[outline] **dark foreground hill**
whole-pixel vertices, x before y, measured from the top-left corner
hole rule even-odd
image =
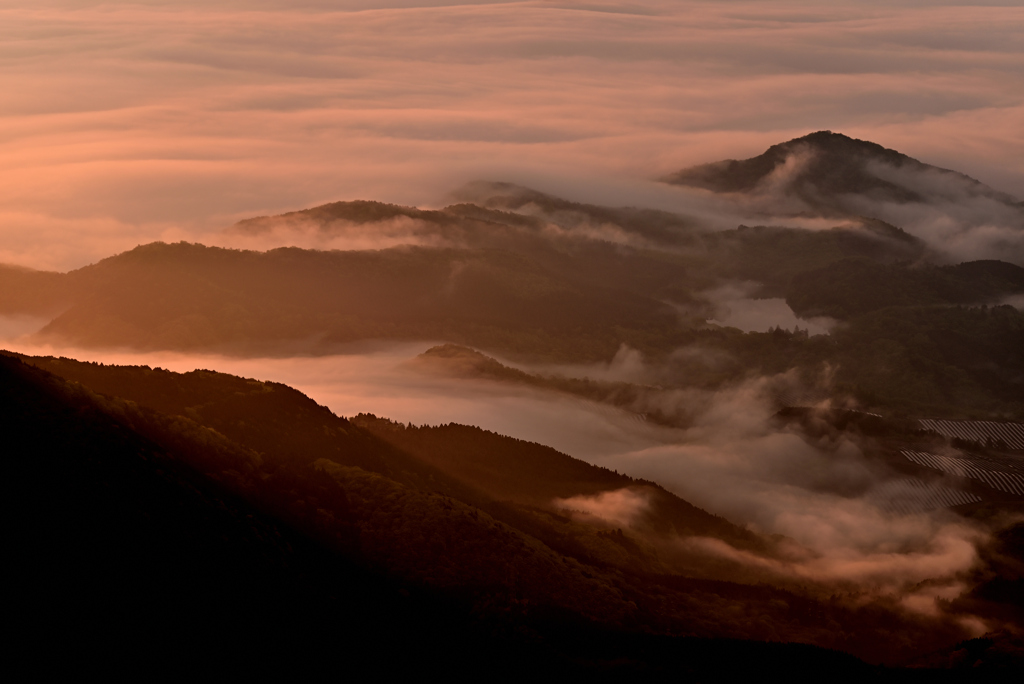
[[[762,643],[795,641],[852,651],[875,660],[900,660],[944,648],[964,638],[957,624],[915,617],[887,603],[837,602],[811,588],[745,581],[743,569],[694,556],[667,554],[672,539],[694,534],[711,536],[769,558],[772,545],[649,484],[584,464],[552,450],[459,425],[415,430],[368,416],[350,423],[287,387],[204,371],[181,375],[143,367],[109,367],[66,360],[1,357],[0,412],[12,479],[18,644],[61,643],[53,668],[88,660],[142,673],[157,665],[188,672],[206,657],[235,668],[330,666],[340,673],[411,670],[524,676],[532,672],[661,678],[749,676],[754,673],[856,681],[868,676],[896,676],[839,653],[805,646]],[[645,519],[630,528],[561,511],[547,499],[625,490],[647,492],[653,503]],[[514,479],[524,466],[531,477]]]

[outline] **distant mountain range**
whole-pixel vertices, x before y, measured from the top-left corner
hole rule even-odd
[[[189,244],[152,243],[63,275],[0,265],[0,315],[35,315],[50,320],[33,338],[83,347],[125,347],[241,354],[333,353],[343,344],[361,340],[430,340],[459,344],[527,362],[605,363],[625,345],[664,367],[666,385],[716,388],[756,374],[777,374],[796,368],[809,384],[827,363],[835,380],[824,392],[875,410],[911,412],[923,417],[1024,417],[1022,312],[1006,304],[1024,297],[1024,268],[992,259],[945,266],[923,241],[884,221],[862,218],[826,229],[743,225],[731,230],[708,232],[686,218],[663,212],[572,203],[512,185],[479,184],[470,189],[481,204],[458,204],[434,212],[373,202],[345,202],[239,223],[232,231],[246,234],[297,229],[321,232],[399,230],[413,245],[348,251],[283,248],[257,253]],[[801,330],[745,333],[710,323],[720,308],[715,289],[739,282],[756,298],[783,298],[796,315],[842,322],[829,336],[809,336]],[[716,350],[718,361],[708,365],[700,354],[674,355],[680,348]]]
[[[669,182],[707,188],[780,223],[711,230],[697,218],[658,210],[581,204],[508,183],[473,183],[455,193],[459,203],[434,211],[367,201],[339,202],[277,216],[248,219],[228,229],[224,236],[276,236],[285,242],[294,231],[327,239],[345,236],[395,245],[385,249],[331,250],[283,248],[254,252],[186,244],[152,243],[63,275],[0,265],[0,315],[30,315],[49,319],[33,339],[86,347],[124,347],[243,354],[333,353],[343,344],[363,340],[425,340],[455,343],[531,363],[605,363],[624,345],[663,365],[668,385],[718,387],[755,374],[778,374],[795,368],[809,385],[827,364],[832,386],[814,389],[876,411],[903,412],[930,417],[1024,417],[1024,362],[1020,307],[1024,297],[1024,269],[1011,258],[1024,231],[1019,205],[962,174],[931,167],[892,150],[830,132],[819,132],[773,147],[757,158],[701,166],[672,175]],[[797,330],[741,333],[712,323],[724,306],[716,292],[739,283],[751,298],[782,298],[797,317],[823,317],[833,331],[823,338]],[[1007,260],[981,259],[952,263],[931,234],[922,239],[892,222],[901,217],[949,227],[948,244],[1006,245]],[[675,350],[714,349],[719,360],[710,365]],[[786,226],[785,220],[811,212],[816,228]]]

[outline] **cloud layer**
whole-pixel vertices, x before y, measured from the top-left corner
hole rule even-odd
[[[244,217],[293,209],[333,200],[364,198],[427,205],[440,202],[446,191],[476,177],[508,179],[592,200],[587,189],[622,180],[635,185],[685,166],[717,159],[751,157],[770,145],[823,127],[881,143],[938,166],[961,170],[1008,193],[1024,194],[1024,7],[923,3],[691,2],[648,0],[613,2],[274,2],[140,2],[124,4],[53,0],[34,4],[0,2],[0,131],[0,261],[58,269],[76,267],[141,242],[200,235]]]

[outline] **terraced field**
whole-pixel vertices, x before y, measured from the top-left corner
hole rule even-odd
[[[1009,457],[991,457],[985,458],[966,454],[960,457],[939,455],[926,452],[904,450],[900,453],[909,460],[917,464],[959,477],[980,481],[994,489],[1024,497],[1024,460],[1016,460]]]
[[[961,490],[925,482],[916,478],[903,478],[884,483],[872,492],[870,499],[875,505],[886,512],[900,514],[910,514],[951,507],[981,501],[981,497]]]
[[[1024,424],[1016,423],[989,421],[967,421],[935,420],[928,419],[918,421],[922,428],[933,431],[948,438],[953,438],[985,444],[990,442],[995,443],[1003,442],[1010,450],[1024,450]]]

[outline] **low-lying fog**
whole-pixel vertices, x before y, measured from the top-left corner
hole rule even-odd
[[[405,362],[432,346],[433,342],[353,346],[344,353],[327,357],[257,358],[86,350],[32,345],[9,339],[2,346],[25,354],[62,356],[111,364],[143,364],[179,372],[202,368],[291,385],[343,417],[366,412],[413,424],[463,423],[548,445],[573,456],[638,477],[654,480],[696,505],[758,531],[787,535],[801,547],[788,561],[770,561],[746,555],[714,540],[688,540],[706,553],[726,556],[764,568],[765,575],[839,583],[874,592],[895,593],[908,609],[923,613],[937,612],[935,597],[957,596],[962,587],[957,575],[976,561],[975,543],[982,534],[948,513],[893,515],[875,505],[869,493],[879,484],[877,469],[864,459],[857,445],[847,441],[816,449],[791,431],[770,427],[771,407],[762,399],[764,379],[717,393],[688,393],[682,400],[696,404],[699,417],[693,428],[682,430],[651,425],[631,414],[591,402],[520,386],[514,387],[487,381],[447,378],[419,372]],[[615,362],[623,368],[601,367],[591,368],[593,376],[642,372],[643,358],[621,353]],[[621,515],[620,506],[609,503],[609,520]],[[927,589],[915,586],[927,580]]]
[[[773,327],[780,327],[790,330],[798,328],[807,330],[810,335],[827,334],[835,322],[832,318],[822,317],[803,319],[796,316],[784,298],[755,298],[751,296],[758,288],[760,284],[753,282],[731,283],[708,292],[703,293],[716,307],[716,316],[707,322],[740,329],[746,332],[766,332]]]

